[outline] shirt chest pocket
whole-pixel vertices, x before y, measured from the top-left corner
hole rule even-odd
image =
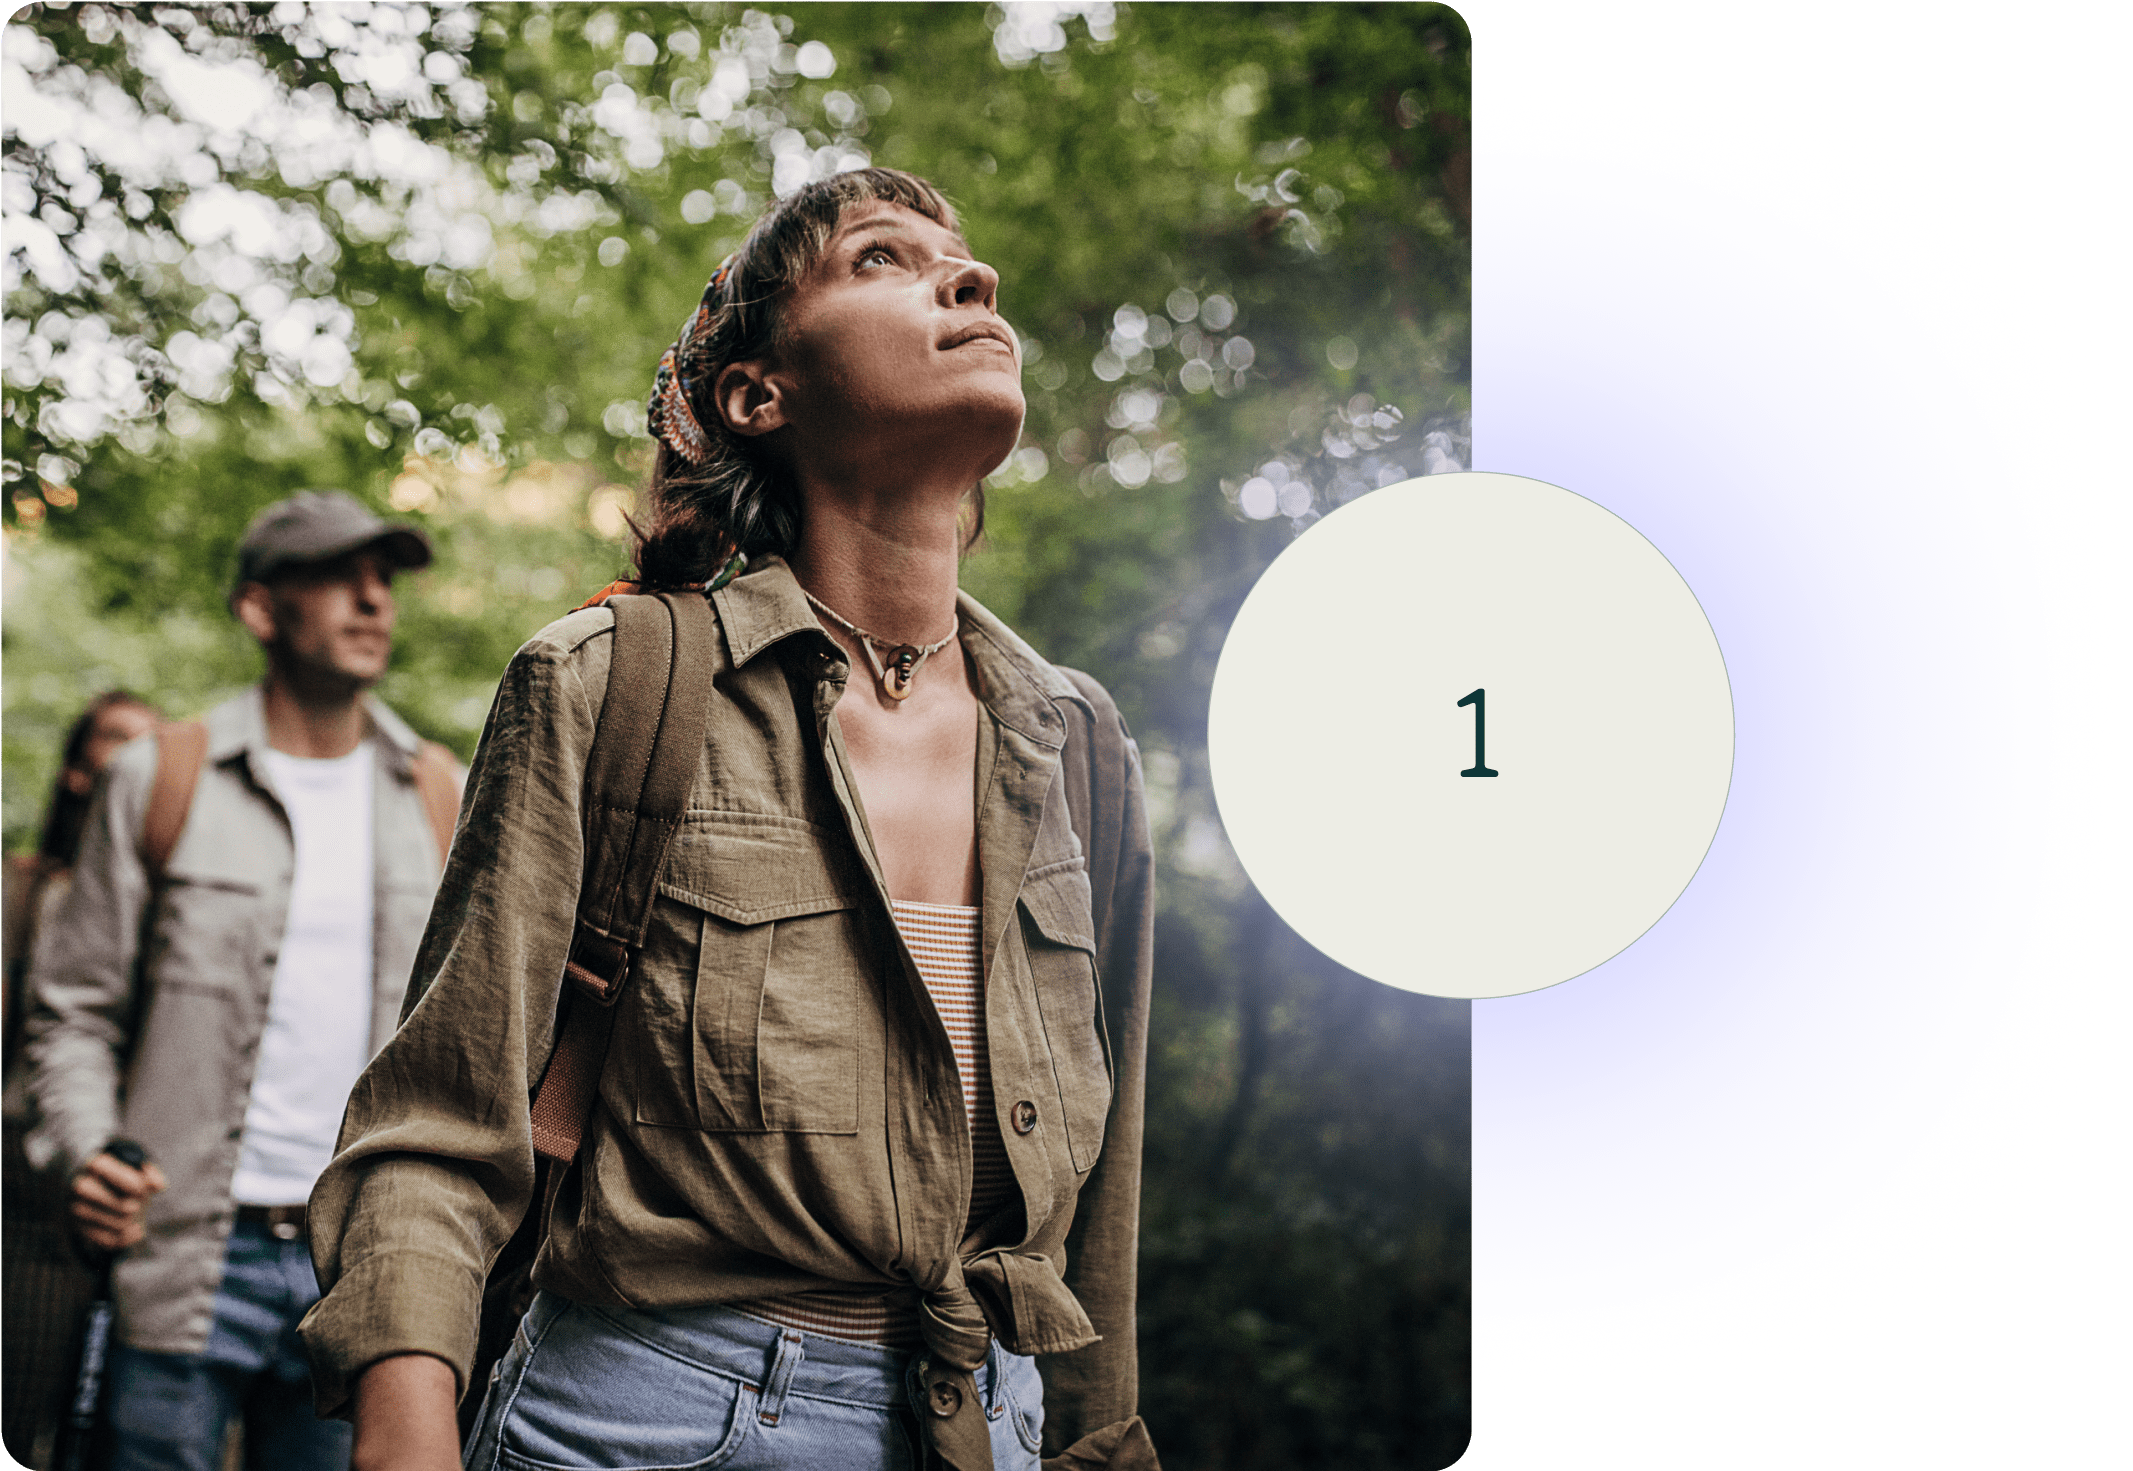
[[[230,995],[260,994],[278,956],[284,914],[269,901],[266,883],[229,865],[174,864],[164,873],[142,959],[144,971],[156,977],[158,988]]]
[[[1091,892],[1085,869],[1078,861],[1037,872],[1028,877],[1018,900],[1030,970],[1074,1169],[1085,1173],[1100,1155],[1112,1093],[1108,1053],[1094,951]]]
[[[691,812],[671,849],[659,892],[668,900],[662,926],[678,941],[669,963],[644,976],[646,1041],[661,1065],[637,1081],[637,1121],[715,1131],[850,1133],[857,1131],[861,1000],[869,992],[857,886],[832,858],[827,833],[799,820],[744,814]]]

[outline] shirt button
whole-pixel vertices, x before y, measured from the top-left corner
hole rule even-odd
[[[1014,1105],[1011,1116],[1013,1127],[1018,1134],[1028,1135],[1036,1128],[1038,1120],[1037,1110],[1034,1104],[1026,1099]]]
[[[962,1397],[959,1387],[953,1383],[944,1380],[934,1384],[930,1390],[929,1407],[934,1415],[941,1418],[952,1418],[960,1408]]]

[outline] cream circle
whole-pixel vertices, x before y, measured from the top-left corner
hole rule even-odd
[[[1688,885],[1713,839],[1729,788],[1734,740],[1730,687],[1715,636],[1694,595],[1662,554],[1628,524],[1590,500],[1544,482],[1498,473],[1458,472],[1408,480],[1361,497],[1310,526],[1259,578],[1230,629],[1214,678],[1207,743],[1216,804],[1238,859],[1268,902],[1306,940],[1343,965],[1401,989],[1461,999],[1520,994],[1576,977],[1624,950],[1659,919]]]

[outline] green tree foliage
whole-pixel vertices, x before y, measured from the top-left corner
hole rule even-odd
[[[1467,32],[1443,5],[809,5],[775,13],[720,5],[30,5],[6,30],[6,829],[13,846],[30,840],[63,723],[97,688],[124,682],[185,713],[254,676],[256,657],[222,612],[235,536],[256,507],[302,486],[338,484],[430,529],[439,563],[403,586],[402,636],[384,694],[425,732],[469,752],[500,668],[526,634],[627,568],[626,525],[647,462],[642,403],[656,358],[759,209],[803,180],[866,160],[920,171],[950,192],[1027,348],[1029,415],[1021,447],[988,482],[988,535],[963,580],[1053,659],[1091,669],[1116,693],[1146,752],[1164,890],[1143,1271],[1144,1403],[1172,1467],[1420,1466],[1453,1460],[1465,1440],[1466,1007],[1398,995],[1336,968],[1294,938],[1251,892],[1220,836],[1203,759],[1207,692],[1228,621],[1261,569],[1299,529],[1359,493],[1464,460],[1467,396]]]

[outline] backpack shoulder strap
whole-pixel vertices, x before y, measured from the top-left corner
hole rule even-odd
[[[558,1162],[575,1158],[591,1109],[617,1001],[645,933],[665,856],[680,825],[708,728],[717,624],[709,601],[701,593],[692,591],[651,596],[614,596],[605,601],[616,617],[609,684],[587,765],[582,806],[586,838],[576,926],[568,961],[560,1037],[531,1103],[536,1152]]]
[[[448,748],[437,742],[425,740],[421,742],[411,768],[411,776],[433,832],[441,862],[448,856],[455,828],[460,799],[456,759]]]
[[[144,821],[141,855],[152,879],[160,879],[185,827],[207,751],[208,733],[204,722],[190,721],[164,725],[158,730],[156,765]]]

